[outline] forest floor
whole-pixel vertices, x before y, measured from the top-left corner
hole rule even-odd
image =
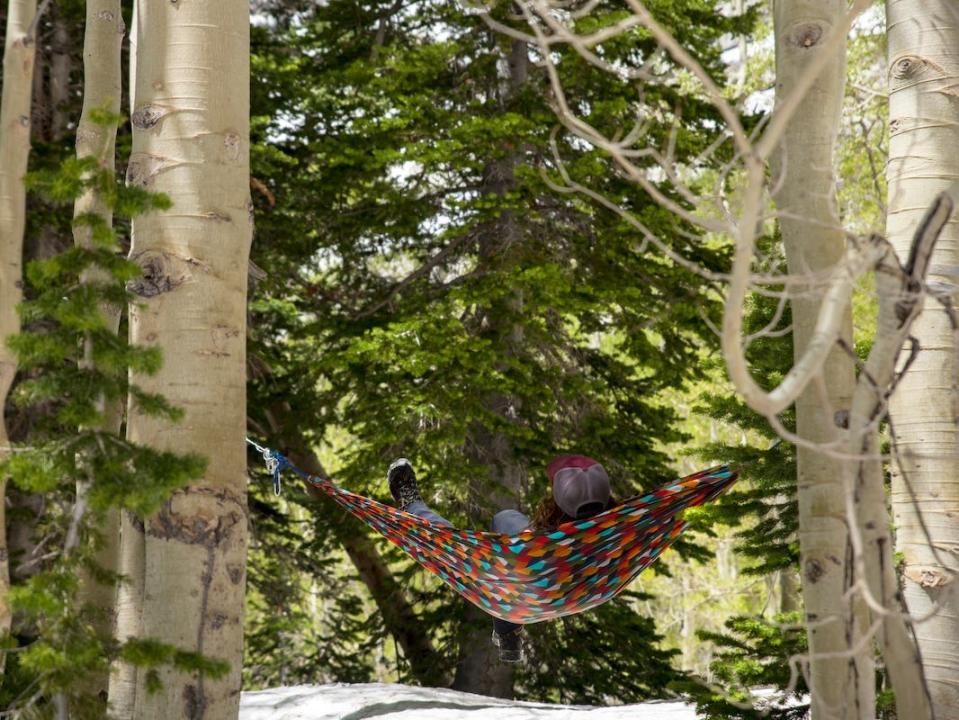
[[[665,701],[610,707],[556,705],[505,700],[439,688],[414,687],[396,684],[336,684],[284,687],[243,693],[239,720],[358,720],[372,718],[379,720],[533,720],[608,720],[630,718],[638,720],[696,720],[695,706],[681,702]]]

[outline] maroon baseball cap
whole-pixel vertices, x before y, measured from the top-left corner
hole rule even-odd
[[[608,475],[602,465],[593,459],[582,455],[563,455],[552,460],[547,467],[547,474],[552,487],[554,499],[559,508],[570,517],[577,518],[587,517],[598,513],[605,509],[610,499],[610,483]]]

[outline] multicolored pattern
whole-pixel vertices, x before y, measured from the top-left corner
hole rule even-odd
[[[328,481],[313,477],[308,481],[329,494],[340,505],[389,539],[466,599],[493,616],[516,623],[525,624],[554,619],[588,610],[618,595],[684,531],[686,524],[676,516],[684,509],[711,501],[734,482],[738,475],[724,466],[698,472],[585,520],[568,522],[552,532],[525,531],[515,536],[438,526],[421,518],[345,490]]]

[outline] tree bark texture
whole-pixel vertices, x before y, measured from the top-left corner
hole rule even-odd
[[[119,518],[119,529],[117,563],[122,580],[116,588],[114,630],[115,638],[120,641],[130,637],[139,637],[143,635],[142,612],[145,576],[145,537],[143,520],[132,512],[122,511]],[[132,720],[135,712],[139,674],[139,669],[133,665],[117,661],[111,665],[108,686],[108,694],[110,717],[115,720]],[[129,70],[128,82],[130,105],[129,111],[132,116],[136,88],[138,4],[134,1],[132,9],[132,30],[130,34],[128,58]],[[130,430],[128,417],[127,435]]]
[[[20,327],[16,307],[22,296],[22,261],[26,195],[23,179],[26,172],[30,146],[30,110],[35,52],[35,44],[27,34],[36,14],[36,0],[9,0],[3,62],[3,85],[0,100],[0,459],[9,453],[10,440],[3,410],[16,373],[16,359],[6,345],[7,338],[19,332]],[[9,581],[9,554],[6,542],[5,492],[7,479],[0,476],[0,637],[9,631],[12,619],[8,603]],[[0,669],[3,665],[3,658],[0,654]]]
[[[896,530],[896,550],[903,555],[903,591],[910,614],[923,617],[938,607],[933,618],[914,626],[937,719],[959,718],[959,528],[959,437],[957,433],[957,376],[959,365],[954,329],[944,305],[927,296],[924,310],[911,329],[921,348],[912,365],[900,382],[890,404],[898,463],[893,472],[892,505]],[[890,120],[890,156],[887,168],[888,192],[887,236],[902,258],[908,250],[912,232],[933,197],[959,180],[959,96],[955,90],[959,73],[959,5],[945,0],[888,0],[887,4]],[[944,229],[932,257],[929,281],[951,284],[948,294],[954,304],[959,283],[959,225],[954,218]]]
[[[96,158],[99,167],[112,173],[115,169],[115,143],[117,124],[112,118],[108,123],[94,122],[95,111],[106,111],[115,116],[119,115],[121,100],[121,45],[125,29],[119,0],[87,0],[83,58],[84,75],[83,106],[76,136],[77,158]],[[105,643],[113,636],[115,587],[96,582],[89,574],[83,573],[77,599],[80,603],[94,606],[101,611],[97,623],[97,633]],[[103,546],[95,558],[100,567],[118,573],[119,531],[119,510],[110,509],[97,527],[103,538]],[[112,209],[95,189],[88,189],[74,204],[74,218],[90,213],[100,216],[109,227],[112,223]],[[100,429],[115,434],[119,433],[122,421],[122,402],[101,403],[102,420]],[[74,224],[74,241],[79,247],[92,246],[92,230],[88,225]],[[89,689],[92,694],[107,698],[108,676],[105,672],[90,678]],[[121,311],[119,307],[104,305],[100,309],[113,332],[118,332]],[[84,282],[102,279],[103,271],[90,271],[83,277]],[[86,492],[86,483],[79,481],[77,489],[78,501],[82,501]],[[91,365],[89,342],[82,364]]]
[[[67,106],[70,95],[70,82],[72,67],[72,60],[70,52],[70,28],[60,12],[53,19],[53,46],[50,58],[49,92],[51,111],[49,136],[54,140],[59,140],[65,137],[68,131],[70,118]],[[85,81],[84,86],[86,93],[86,69],[84,68]],[[84,52],[84,62],[88,57]]]
[[[927,214],[918,221],[914,237],[901,264],[887,240],[875,236],[868,241],[870,245],[885,251],[877,265],[876,280],[879,309],[876,336],[867,361],[860,374],[850,413],[850,451],[862,459],[848,463],[846,514],[854,528],[852,536],[855,568],[859,593],[869,593],[874,626],[895,697],[897,717],[923,720],[933,717],[932,699],[925,678],[921,654],[914,635],[914,626],[907,623],[906,610],[895,567],[883,479],[878,426],[888,410],[888,399],[898,380],[920,353],[917,342],[909,339],[913,324],[923,311],[924,288],[936,242],[952,213],[954,202],[944,193],[938,196]],[[905,343],[909,346],[909,355],[905,363],[898,362]]]
[[[162,670],[163,690],[147,695],[143,676],[136,679],[132,718],[228,719],[237,717],[240,688],[247,531],[245,429],[245,357],[247,269],[252,226],[252,207],[249,194],[249,4],[238,0],[211,3],[139,1],[134,24],[135,75],[132,102],[133,147],[126,182],[170,197],[173,208],[134,219],[131,256],[142,268],[144,276],[130,284],[139,301],[129,307],[131,342],[161,348],[165,363],[157,376],[133,378],[144,389],[160,393],[186,413],[178,425],[146,416],[133,403],[129,409],[128,439],[179,452],[195,451],[209,459],[205,478],[175,492],[158,513],[145,519],[142,535],[134,521],[125,522],[124,563],[135,570],[142,564],[140,608],[121,606],[122,618],[145,636],[230,662],[229,675],[219,680]],[[130,698],[117,696],[117,706],[130,707]],[[135,602],[137,577],[129,589]],[[131,630],[120,626],[121,640]]]
[[[120,514],[118,568],[124,580],[117,586],[115,598],[115,634],[118,640],[143,636],[142,612],[145,577],[145,542],[143,521],[131,512],[125,510]],[[135,713],[139,674],[137,667],[125,663],[117,662],[111,666],[108,691],[110,718],[117,720],[132,720]]]
[[[875,716],[872,650],[868,645],[850,654],[863,630],[857,614],[843,597],[849,581],[848,533],[841,511],[844,505],[842,461],[810,446],[797,448],[799,523],[803,600],[808,623],[813,718],[859,718],[869,720]],[[809,275],[810,283],[794,286],[791,302],[795,359],[803,355],[815,328],[822,296],[822,281],[844,257],[845,240],[836,209],[833,153],[838,134],[846,71],[844,49],[824,68],[786,129],[775,162],[775,198],[790,275]],[[785,99],[846,12],[845,1],[777,0],[774,4],[777,103]],[[798,435],[816,445],[840,442],[843,431],[836,422],[836,412],[850,409],[856,379],[853,360],[837,346],[830,352],[818,380],[808,385],[795,404]],[[840,335],[851,346],[852,328],[851,305],[847,301]]]

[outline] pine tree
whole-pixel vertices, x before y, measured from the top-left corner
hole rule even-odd
[[[519,470],[511,501],[527,510],[547,492],[544,467],[552,455],[565,449],[593,453],[609,468],[622,497],[672,475],[657,443],[678,438],[673,411],[654,400],[657,393],[698,375],[698,348],[714,341],[698,318],[717,313],[711,291],[643,245],[642,234],[592,203],[550,187],[563,182],[549,145],[553,121],[543,72],[532,64],[522,90],[505,100],[499,91],[512,43],[457,6],[427,3],[400,12],[384,2],[363,9],[343,1],[296,16],[291,29],[264,27],[255,32],[254,186],[262,208],[254,259],[267,273],[254,294],[254,354],[266,372],[255,373],[253,419],[267,441],[274,424],[302,426],[314,444],[337,443],[338,481],[376,495],[385,466],[396,455],[411,457],[420,471],[424,493],[459,524],[487,524],[491,509],[478,501],[476,488],[503,494],[490,480],[509,465],[480,455],[477,437],[496,437]],[[589,654],[591,645],[570,640],[591,637],[594,648],[609,648],[608,667],[571,662],[564,683],[578,701],[660,694],[671,676],[668,654],[655,650],[652,628],[623,625],[634,609],[626,599],[589,617],[529,631],[533,658],[556,658],[560,647]],[[671,86],[633,95],[569,54],[559,64],[573,99],[592,109],[589,120],[605,127],[629,128],[637,111],[653,108],[667,119],[649,131],[665,142],[679,116],[677,152],[694,154],[704,146],[697,128],[711,116],[708,108]],[[661,210],[640,200],[602,158],[560,134],[555,145],[572,177],[620,200],[658,232],[711,268],[722,267],[723,254],[690,240]],[[435,647],[449,637],[450,666],[471,651],[461,641],[464,605],[446,593],[405,580]],[[698,28],[688,39],[709,66],[719,71],[718,38],[736,22],[718,18],[709,2],[668,3],[675,28]],[[524,696],[555,699],[564,693],[536,660],[516,685]],[[611,57],[630,65],[640,65],[656,45],[639,33],[610,45]],[[515,178],[502,192],[487,192],[490,169],[513,158]],[[308,546],[329,548],[331,538],[319,519]],[[602,4],[592,26],[615,21],[620,10]],[[278,419],[272,409],[280,398],[290,402],[288,417]],[[407,565],[390,551],[391,568],[407,579]],[[283,118],[296,118],[296,133],[282,132]],[[625,684],[614,666],[635,676]],[[346,434],[326,436],[335,425]],[[502,230],[510,217],[516,232]]]

